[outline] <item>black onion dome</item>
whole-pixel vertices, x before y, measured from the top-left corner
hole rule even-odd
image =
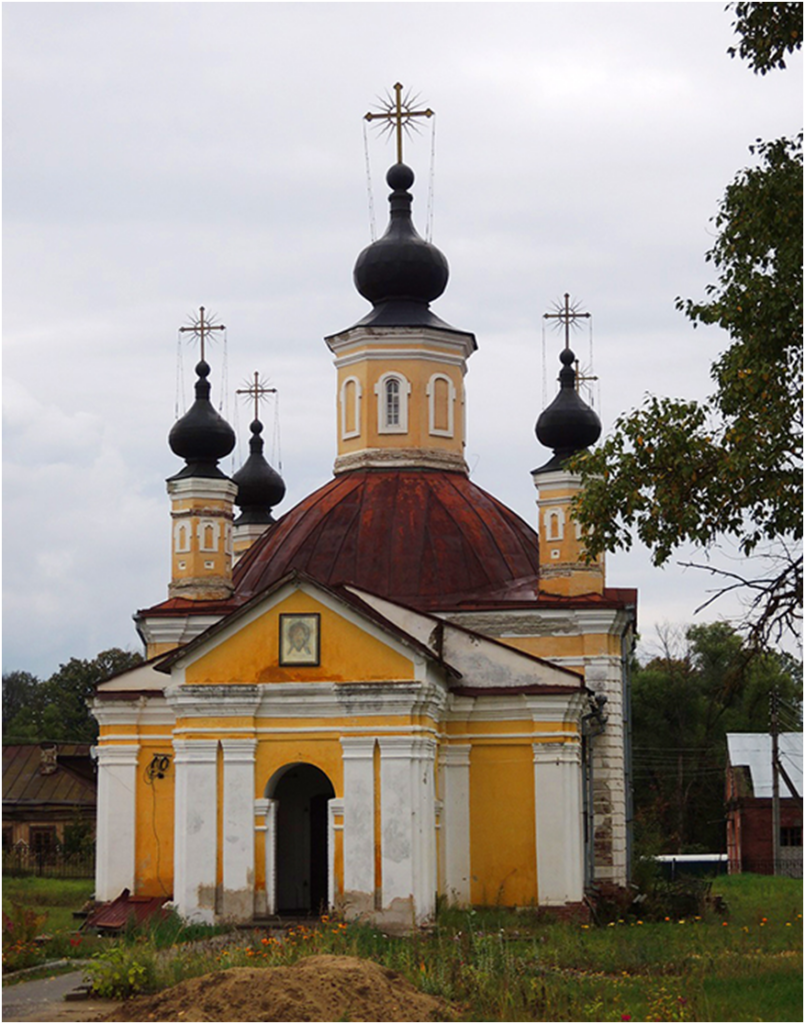
[[[170,479],[190,477],[226,477],[217,467],[217,462],[233,451],[236,439],[233,429],[216,411],[209,400],[210,385],[207,379],[211,369],[205,360],[201,360],[196,367],[198,378],[195,385],[196,400],[186,414],[175,423],[169,434],[168,443],[173,452],[186,460],[187,465]]]
[[[264,425],[256,418],[251,425],[250,454],[241,468],[231,478],[239,486],[235,502],[242,510],[235,524],[260,523],[272,523],[271,509],[282,501],[286,490],[285,484],[281,476],[267,461],[263,455],[264,442],[261,436]]]
[[[560,391],[553,401],[539,416],[535,430],[537,437],[541,444],[554,450],[554,457],[540,469],[545,470],[558,468],[574,454],[585,449],[597,441],[601,433],[601,422],[595,411],[582,400],[575,387],[576,375],[573,365],[576,355],[567,347],[559,355],[563,365],[559,375]]]
[[[384,323],[390,325],[395,319],[402,323],[428,322],[431,317],[437,325],[445,326],[427,310],[428,304],[443,293],[448,282],[449,270],[446,258],[438,248],[421,238],[414,227],[411,215],[412,194],[408,191],[414,180],[414,174],[410,167],[400,163],[391,167],[385,179],[392,190],[390,197],[390,223],[384,235],[361,252],[354,267],[354,282],[359,293],[371,302]],[[371,314],[361,323],[381,323],[376,314]]]

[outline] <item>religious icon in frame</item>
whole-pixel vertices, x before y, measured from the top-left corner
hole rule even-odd
[[[279,616],[279,665],[284,666],[318,666],[320,662],[320,615],[316,613],[286,613]]]

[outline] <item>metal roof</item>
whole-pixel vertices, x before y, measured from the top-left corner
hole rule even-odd
[[[421,607],[438,607],[459,599],[490,594],[523,577],[536,578],[539,569],[537,536],[533,529],[509,509],[459,472],[404,469],[396,470],[362,470],[342,473],[299,503],[263,535],[234,568],[235,600],[246,601],[296,568],[329,585],[346,583]]]
[[[754,798],[772,798],[772,741],[770,733],[727,733],[727,740],[730,766],[746,766],[750,770]],[[800,796],[803,794],[803,738],[801,733],[781,733],[779,737],[779,749],[780,761]],[[780,795],[784,799],[790,795],[787,787],[782,780],[780,786]]]

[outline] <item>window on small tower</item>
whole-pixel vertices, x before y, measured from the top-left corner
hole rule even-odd
[[[378,429],[380,433],[406,433],[408,428],[408,415],[407,404],[410,386],[403,376],[395,373],[384,374],[374,389],[378,399]]]
[[[385,388],[385,408],[386,412],[385,419],[385,425],[388,427],[399,427],[400,423],[400,382],[395,378],[391,378],[386,381]]]

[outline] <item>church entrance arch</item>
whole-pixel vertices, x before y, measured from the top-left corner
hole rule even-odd
[[[327,910],[331,901],[330,886],[330,857],[328,837],[329,827],[328,802],[336,796],[328,775],[310,763],[297,762],[282,767],[272,776],[266,788],[266,795],[273,806],[274,835],[269,837],[267,876],[273,875],[273,892],[269,896],[270,909],[276,913],[317,914]]]

